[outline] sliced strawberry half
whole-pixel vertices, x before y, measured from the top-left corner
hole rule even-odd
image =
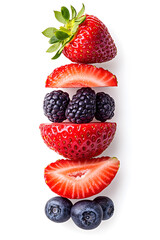
[[[115,176],[119,168],[120,163],[118,159],[114,157],[113,158],[107,157],[103,157],[99,158],[95,158],[86,160],[66,160],[62,159],[50,164],[45,168],[44,175],[46,183],[52,191],[59,195],[67,198],[76,199],[86,198],[99,193],[100,192],[109,185]]]
[[[76,159],[91,158],[100,155],[109,145],[112,141],[115,134],[116,128],[116,123],[108,122],[100,123],[102,122],[90,123],[82,124],[66,123],[62,123],[40,124],[41,136],[48,147],[61,155],[66,158],[72,159]]]
[[[102,68],[98,68],[92,65],[82,64],[67,64],[69,65],[62,66],[55,69],[47,78],[45,87],[55,88],[59,88],[80,87],[104,87],[117,86],[117,79],[115,75],[114,75],[110,72],[109,71]]]

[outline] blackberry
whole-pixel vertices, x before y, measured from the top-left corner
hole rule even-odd
[[[82,123],[88,123],[92,121],[94,117],[96,110],[96,96],[95,91],[88,87],[84,87],[80,89],[79,89],[70,102],[66,110],[66,114],[65,115],[67,119],[71,122],[79,124]]]
[[[62,122],[66,119],[65,114],[66,109],[70,100],[67,92],[64,92],[60,90],[56,90],[49,93],[47,93],[44,99],[43,106],[43,108],[45,116],[47,116],[50,121],[55,122]]]
[[[106,122],[105,121],[110,119],[114,116],[115,104],[114,99],[107,94],[103,92],[100,92],[96,94],[96,109],[95,118],[100,121],[102,122]]]

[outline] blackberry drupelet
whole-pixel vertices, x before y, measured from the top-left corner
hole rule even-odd
[[[66,119],[65,114],[65,112],[70,100],[69,98],[69,94],[60,90],[56,90],[49,93],[47,93],[44,99],[43,106],[43,108],[45,116],[47,116],[50,121],[55,122],[62,122]]]
[[[95,118],[100,121],[102,122],[106,122],[105,121],[110,119],[114,116],[115,104],[114,99],[107,94],[103,92],[100,92],[96,94],[96,109]]]
[[[80,89],[79,89],[70,102],[66,110],[66,114],[65,115],[67,119],[71,122],[79,124],[84,123],[88,123],[92,121],[94,117],[96,110],[96,96],[95,91],[88,87],[84,87]]]

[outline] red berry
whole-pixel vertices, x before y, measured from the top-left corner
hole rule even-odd
[[[114,178],[119,168],[120,163],[118,159],[114,157],[115,158],[105,157],[80,160],[66,160],[62,159],[50,164],[45,168],[44,175],[46,183],[52,191],[61,196],[66,198],[79,199],[85,198],[97,194],[109,185]]]
[[[52,44],[47,51],[49,53],[57,51],[55,55],[51,59],[57,59],[62,53],[73,62],[84,63],[100,63],[108,61],[114,58],[117,53],[117,49],[111,36],[107,28],[103,22],[99,20],[96,16],[90,15],[84,15],[85,7],[83,3],[81,10],[77,13],[75,9],[71,6],[72,17],[69,11],[66,7],[62,7],[60,12],[54,11],[56,19],[60,22],[65,24],[58,29],[51,27],[46,29],[42,32],[46,37],[50,38],[49,43]]]
[[[107,122],[101,123],[90,123],[82,124],[66,123],[62,123],[40,124],[41,136],[48,147],[66,158],[73,159],[82,159],[91,158],[100,155],[109,145],[112,141],[116,130],[116,123]]]
[[[84,63],[100,63],[108,61],[112,59],[116,56],[117,52],[117,49],[111,36],[107,28],[97,17],[90,15],[86,15],[86,18],[84,22],[80,25],[77,33],[71,42],[70,42],[65,46],[63,50],[63,54],[73,62]]]
[[[98,68],[92,65],[82,64],[72,64],[74,63],[56,68],[47,78],[45,86],[47,87],[54,88],[61,88],[66,87],[64,88],[71,87],[98,87],[117,86],[117,80],[115,75],[114,75],[110,72],[102,68]]]

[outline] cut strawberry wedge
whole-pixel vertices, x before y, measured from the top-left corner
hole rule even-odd
[[[59,154],[66,158],[75,160],[78,159],[86,159],[95,157],[101,154],[105,150],[106,150],[112,141],[114,137],[116,129],[116,123],[112,122],[94,122],[82,124],[67,123],[62,123],[40,124],[40,129],[41,135],[46,145],[51,149],[55,151]]]
[[[109,185],[115,176],[119,168],[120,163],[118,159],[114,157],[113,158],[107,157],[103,157],[99,158],[95,158],[84,160],[66,160],[62,159],[50,164],[45,168],[44,175],[46,183],[52,191],[59,195],[67,198],[76,199],[80,199],[92,196],[100,192]]]
[[[85,87],[104,87],[117,86],[117,79],[115,75],[114,75],[110,72],[109,71],[102,68],[98,68],[92,65],[82,64],[67,64],[69,65],[62,66],[55,69],[47,78],[45,86],[47,87],[54,88]]]

